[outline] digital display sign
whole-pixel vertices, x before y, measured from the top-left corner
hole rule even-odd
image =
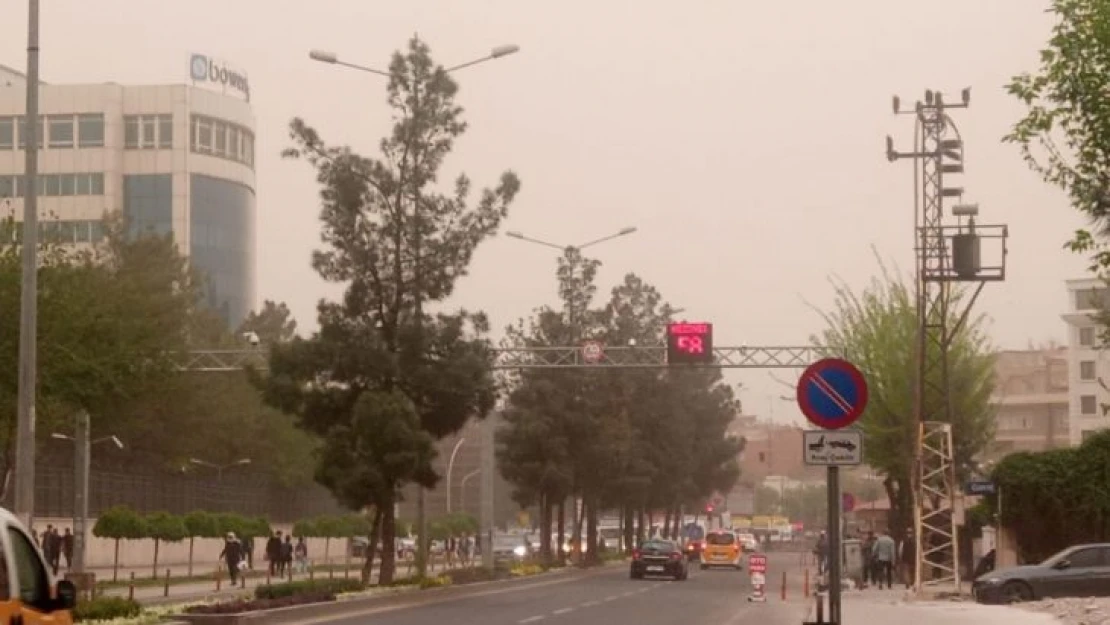
[[[695,323],[681,322],[667,324],[667,364],[709,364],[713,362],[712,323]]]

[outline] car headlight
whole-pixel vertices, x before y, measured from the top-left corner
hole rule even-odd
[[[524,546],[518,546],[514,548],[513,553],[517,556],[523,557],[526,553],[526,550]]]

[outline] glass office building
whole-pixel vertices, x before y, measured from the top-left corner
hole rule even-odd
[[[54,85],[44,83],[41,90],[39,131],[40,161],[39,191],[43,228],[77,246],[95,244],[103,235],[102,221],[104,214],[122,210],[133,236],[169,235],[206,280],[206,300],[233,328],[253,309],[255,298],[255,224],[254,117],[248,101],[236,95],[189,85],[126,86],[115,84]],[[25,82],[22,74],[0,64],[0,212],[22,218],[24,147],[30,137],[25,125]]]

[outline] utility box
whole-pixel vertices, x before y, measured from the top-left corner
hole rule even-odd
[[[842,580],[842,588],[844,584],[843,580],[852,579],[855,583],[857,588],[862,587],[863,577],[864,559],[862,553],[862,542],[858,539],[844,539],[842,542],[842,568],[841,572]]]
[[[952,235],[952,260],[953,268],[957,276],[962,279],[974,279],[978,277],[981,267],[981,238],[976,234],[969,232]]]

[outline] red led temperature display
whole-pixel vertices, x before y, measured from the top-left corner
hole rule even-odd
[[[705,364],[713,362],[712,323],[689,323],[683,322],[667,324],[667,364]]]

